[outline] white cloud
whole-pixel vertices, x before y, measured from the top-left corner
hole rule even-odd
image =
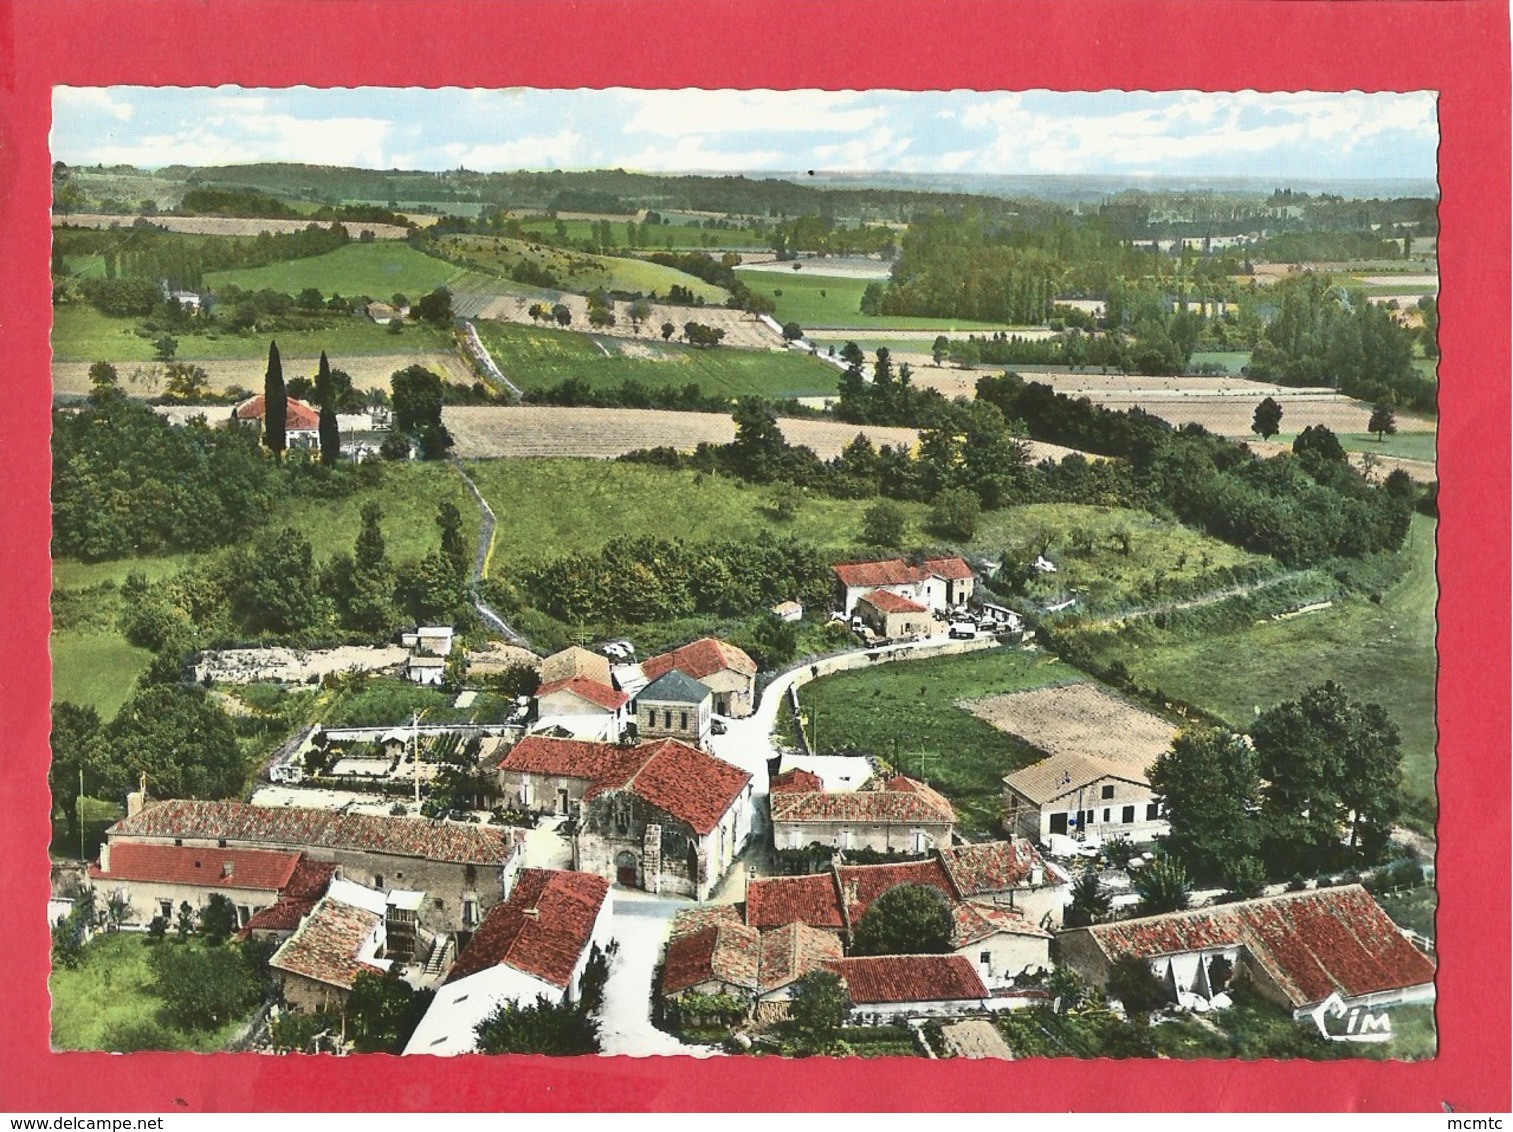
[[[584,137],[573,129],[564,129],[552,135],[532,135],[509,141],[472,144],[447,144],[439,149],[454,164],[473,170],[488,171],[561,168],[571,165]]]
[[[863,171],[894,168],[911,145],[912,138],[897,136],[891,128],[883,125],[865,136],[842,143],[814,147],[815,164],[829,170]]]
[[[167,164],[232,164],[266,160],[382,168],[388,165],[384,147],[392,127],[388,121],[370,118],[308,119],[285,114],[213,115],[186,129],[152,135],[123,137],[115,130],[109,132],[107,141],[93,148],[91,160],[107,164],[121,163],[155,167]]]
[[[778,167],[784,161],[792,161],[794,155],[777,150],[727,150],[707,148],[701,136],[683,136],[671,145],[654,144],[620,160],[599,163],[641,171],[684,171],[739,172]]]
[[[94,115],[103,114],[121,121],[128,121],[133,117],[134,108],[130,101],[106,89],[58,86],[53,89],[53,108],[55,121],[71,115]]]
[[[683,90],[637,91],[621,89],[614,92],[630,105],[632,111],[622,130],[628,134],[650,134],[669,137],[756,132],[846,132],[864,130],[879,123],[887,112],[880,105],[857,105],[865,96],[859,92],[793,91]]]

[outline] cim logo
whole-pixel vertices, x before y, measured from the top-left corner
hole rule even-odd
[[[1390,1041],[1392,1037],[1390,1016],[1385,1013],[1373,1014],[1358,1007],[1347,1007],[1336,991],[1310,1013],[1322,1036],[1327,1040],[1336,1042],[1381,1043]]]

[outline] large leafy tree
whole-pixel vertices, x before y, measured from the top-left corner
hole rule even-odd
[[[787,449],[787,444],[772,412],[758,398],[744,397],[737,402],[733,415],[736,431],[735,439],[726,451],[730,469],[736,476],[750,482],[767,483],[778,477]]]
[[[1260,793],[1254,753],[1243,738],[1218,729],[1182,731],[1177,735],[1171,748],[1158,757],[1150,772],[1151,789],[1163,806],[1170,829],[1164,848],[1194,876],[1203,880],[1223,879],[1233,861],[1256,853],[1261,834],[1250,810]]]
[[[1280,431],[1280,425],[1283,414],[1283,407],[1273,398],[1268,396],[1261,401],[1254,412],[1251,431],[1265,439],[1269,439]]]
[[[795,1032],[815,1049],[823,1049],[845,1021],[850,1005],[848,995],[839,976],[829,970],[817,969],[807,973],[795,983],[790,1005],[790,1019]]]
[[[395,434],[410,437],[418,444],[423,459],[442,459],[453,444],[452,438],[441,419],[444,397],[443,383],[440,376],[422,366],[414,365],[391,374],[391,396],[393,408],[393,429]]]
[[[588,1011],[571,1002],[555,1003],[541,995],[534,1003],[522,1005],[511,1001],[504,1002],[479,1024],[475,1030],[478,1052],[486,1054],[540,1054],[552,1056],[572,1056],[599,1053],[598,1023]]]
[[[359,974],[354,982],[346,1003],[348,1034],[359,1053],[400,1053],[428,1007],[432,994],[413,989],[399,976],[397,968],[383,974],[365,971]]]
[[[1353,853],[1372,860],[1385,849],[1392,825],[1402,810],[1400,732],[1380,704],[1354,702],[1334,681],[1307,689],[1299,699],[1279,704],[1258,716],[1251,730],[1259,774],[1265,783],[1262,793],[1262,816],[1266,826],[1268,860],[1276,868],[1316,871],[1338,857],[1343,840]]]
[[[49,783],[52,793],[54,810],[61,810],[67,822],[71,845],[78,845],[80,831],[78,802],[80,791],[81,772],[91,780],[85,783],[85,789],[98,789],[97,770],[91,763],[99,757],[101,720],[94,707],[61,701],[53,705],[51,741],[52,759],[49,771]]]
[[[953,922],[948,901],[940,890],[928,885],[904,884],[889,890],[876,899],[863,915],[854,932],[852,952],[857,955],[916,954],[942,953],[950,950]]]
[[[230,720],[200,688],[171,684],[149,686],[130,697],[105,731],[105,755],[109,762],[100,771],[112,796],[133,788],[140,774],[146,774],[150,789],[159,796],[212,799],[234,797],[244,789],[246,771]]]
[[[286,528],[254,548],[242,558],[235,572],[238,580],[233,595],[233,611],[239,622],[251,632],[287,635],[310,632],[319,627],[326,617],[327,607],[319,590],[312,547],[308,539],[293,528]]]
[[[177,1026],[197,1030],[213,1029],[249,1011],[258,1000],[260,988],[254,972],[236,948],[207,950],[189,946],[155,948],[148,957],[153,976],[153,991],[163,1001],[166,1014]]]
[[[283,376],[280,354],[275,340],[270,345],[264,385],[264,402],[265,414],[263,432],[263,444],[280,460],[286,450],[287,408],[288,398]]]

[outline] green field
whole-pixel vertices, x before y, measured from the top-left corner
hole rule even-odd
[[[1379,441],[1375,433],[1338,433],[1337,437],[1345,451],[1373,454],[1434,463],[1436,459],[1436,432],[1401,432],[1396,434],[1388,435]],[[1281,434],[1272,440],[1290,445],[1296,440],[1296,434]]]
[[[663,340],[651,330],[636,340],[509,323],[480,321],[477,325],[479,335],[504,373],[524,390],[545,389],[568,379],[582,380],[595,389],[613,388],[630,379],[650,388],[668,386],[678,389],[696,382],[705,395],[754,395],[772,399],[836,393],[839,373],[835,367],[803,353],[721,347],[701,349]]]
[[[103,720],[114,716],[129,695],[137,678],[152,659],[151,651],[130,644],[115,632],[60,630],[53,633],[50,644],[53,660],[53,699],[94,707]]]
[[[1222,365],[1226,374],[1239,376],[1243,368],[1249,365],[1251,358],[1251,351],[1196,351],[1191,355],[1188,371],[1193,372],[1203,365]]]
[[[463,273],[462,268],[423,253],[400,241],[355,242],[323,255],[282,262],[258,268],[215,272],[205,276],[204,286],[213,292],[231,283],[246,290],[268,289],[293,294],[314,286],[328,297],[334,293],[349,297],[366,295],[386,302],[397,291],[414,300],[436,288],[448,284]]]
[[[667,249],[765,249],[770,245],[771,235],[763,237],[748,229],[707,229],[675,222],[653,227],[637,224],[637,242],[631,250],[637,252]],[[522,230],[528,238],[556,239],[556,222],[545,217],[521,220]],[[592,240],[594,221],[583,219],[561,220],[569,240]],[[625,219],[610,220],[614,239],[623,241],[627,236]]]
[[[820,753],[875,753],[903,773],[926,779],[952,799],[964,832],[982,835],[1000,830],[1002,776],[1044,757],[1032,747],[956,706],[960,700],[1086,680],[1086,675],[1043,652],[1004,648],[965,656],[898,662],[821,678],[801,689],[799,696],[809,735]],[[784,710],[778,718],[790,742],[793,736],[791,716]]]
[[[743,271],[738,273],[742,281],[756,293],[773,298],[777,305],[776,318],[781,322],[795,321],[806,330],[834,327],[857,328],[935,329],[947,334],[1006,329],[1005,325],[972,321],[889,315],[865,315],[860,312],[860,302],[869,280],[812,274],[805,268],[800,271]],[[928,351],[929,343],[923,342],[919,347]]]
[[[1269,559],[1249,553],[1187,527],[1137,510],[1074,504],[1030,504],[984,513],[967,551],[971,556],[997,559],[1006,552],[1022,552],[1025,561],[1032,561],[1040,543],[1049,538],[1047,553],[1058,572],[1039,576],[1029,587],[1030,597],[1050,601],[1076,594],[1080,611],[1109,611],[1117,607],[1154,601],[1173,587],[1218,589],[1230,584],[1222,580],[1203,587],[1200,581],[1213,570],[1235,566],[1271,564]],[[1129,535],[1129,553],[1125,554],[1119,534]]]
[[[271,337],[276,339],[285,356],[315,355],[324,350],[334,358],[343,355],[421,353],[453,349],[450,332],[423,324],[408,324],[402,334],[395,335],[368,319],[354,314],[320,330],[246,334],[225,333],[203,334],[180,331],[174,335],[178,341],[177,359],[200,361],[265,357]],[[146,337],[136,334],[137,320],[107,316],[81,302],[55,307],[52,340],[55,361],[85,361],[106,360],[117,363],[150,362],[154,358],[153,334]]]
[[[52,1046],[61,1050],[104,1050],[112,1028],[145,1025],[159,1025],[168,1041],[162,1048],[209,1053],[223,1048],[247,1022],[245,1016],[210,1031],[183,1031],[161,1017],[162,1003],[155,993],[148,960],[152,946],[201,948],[208,946],[195,939],[183,945],[170,940],[153,946],[145,934],[119,932],[97,936],[85,949],[83,961],[77,968],[55,968],[49,980],[52,1003]]]
[[[794,520],[776,523],[769,513],[773,490],[728,478],[627,463],[575,459],[470,461],[467,469],[500,519],[490,573],[507,576],[511,563],[548,559],[572,552],[596,550],[614,537],[658,535],[693,543],[721,538],[750,538],[767,529],[827,548],[848,548],[861,543],[862,515],[868,504],[805,493]],[[919,538],[918,525],[927,510],[921,504],[901,504],[911,523],[910,538]],[[677,519],[670,523],[670,507]]]
[[[1409,559],[1408,573],[1374,604],[1364,596],[1351,596],[1328,609],[1283,621],[1271,621],[1238,631],[1187,637],[1172,633],[1142,646],[1126,638],[1106,634],[1090,640],[1102,661],[1122,660],[1138,682],[1214,712],[1239,728],[1247,726],[1258,711],[1295,697],[1311,685],[1334,679],[1354,698],[1383,704],[1401,730],[1408,823],[1430,833],[1436,808],[1433,778],[1435,763],[1435,523],[1416,515],[1405,552]]]
[[[681,271],[634,258],[596,255],[501,237],[463,235],[441,237],[438,244],[449,255],[485,272],[501,278],[500,289],[506,292],[520,289],[508,281],[509,272],[519,264],[529,263],[550,273],[564,291],[587,292],[599,288],[615,292],[665,295],[673,284],[688,288],[707,303],[722,304],[728,296],[725,291]]]

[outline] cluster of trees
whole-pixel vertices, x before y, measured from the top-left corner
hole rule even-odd
[[[944,400],[937,391],[913,387],[911,368],[906,362],[895,372],[888,347],[880,347],[876,352],[872,381],[868,382],[865,375],[865,356],[855,342],[847,342],[839,354],[848,365],[839,381],[839,399],[832,411],[837,418],[848,423],[891,425],[918,423],[934,407],[938,408]]]
[[[1317,274],[1309,273],[1295,279],[1283,280],[1276,288],[1280,309],[1257,343],[1248,370],[1251,377],[1291,385],[1332,386],[1358,399],[1435,412],[1436,384],[1415,369],[1412,362],[1415,333],[1398,325],[1388,309],[1368,302],[1362,292],[1347,292]]]
[[[149,409],[106,384],[77,412],[56,411],[53,416],[53,553],[86,561],[209,549],[243,539],[265,522],[282,488],[269,463],[259,456],[257,438],[245,430],[217,428],[194,422],[177,428]]]
[[[1401,547],[1411,519],[1412,491],[1404,492],[1402,479],[1375,488],[1353,469],[1334,435],[1320,425],[1309,430],[1294,444],[1295,456],[1261,460],[1243,449],[1190,425],[1179,430],[1138,408],[1121,413],[1055,393],[1050,387],[1009,374],[979,380],[977,398],[999,407],[1005,417],[1023,423],[1034,438],[1129,460],[1133,485],[1146,504],[1167,507],[1184,521],[1237,546],[1273,556],[1290,566],[1315,566],[1335,557],[1352,557]]]
[[[1333,682],[1326,682],[1258,715],[1248,741],[1221,729],[1182,732],[1152,768],[1151,781],[1172,828],[1165,847],[1197,880],[1222,883],[1245,895],[1252,895],[1268,880],[1316,874],[1319,870],[1380,862],[1388,850],[1391,829],[1402,808],[1400,734],[1383,707],[1354,700]]]
[[[741,257],[734,253],[726,253],[717,259],[705,252],[661,252],[648,257],[652,262],[678,270],[726,290],[729,294],[726,306],[750,312],[772,314],[776,308],[774,301],[751,290],[733,269],[741,262]],[[679,301],[671,295],[670,301]]]
[[[735,617],[756,613],[790,598],[807,604],[824,603],[830,594],[830,558],[811,545],[763,531],[755,540],[721,540],[697,543],[651,537],[613,539],[596,552],[579,552],[525,566],[516,576],[535,607],[569,624],[604,622],[641,623],[704,615]]]

